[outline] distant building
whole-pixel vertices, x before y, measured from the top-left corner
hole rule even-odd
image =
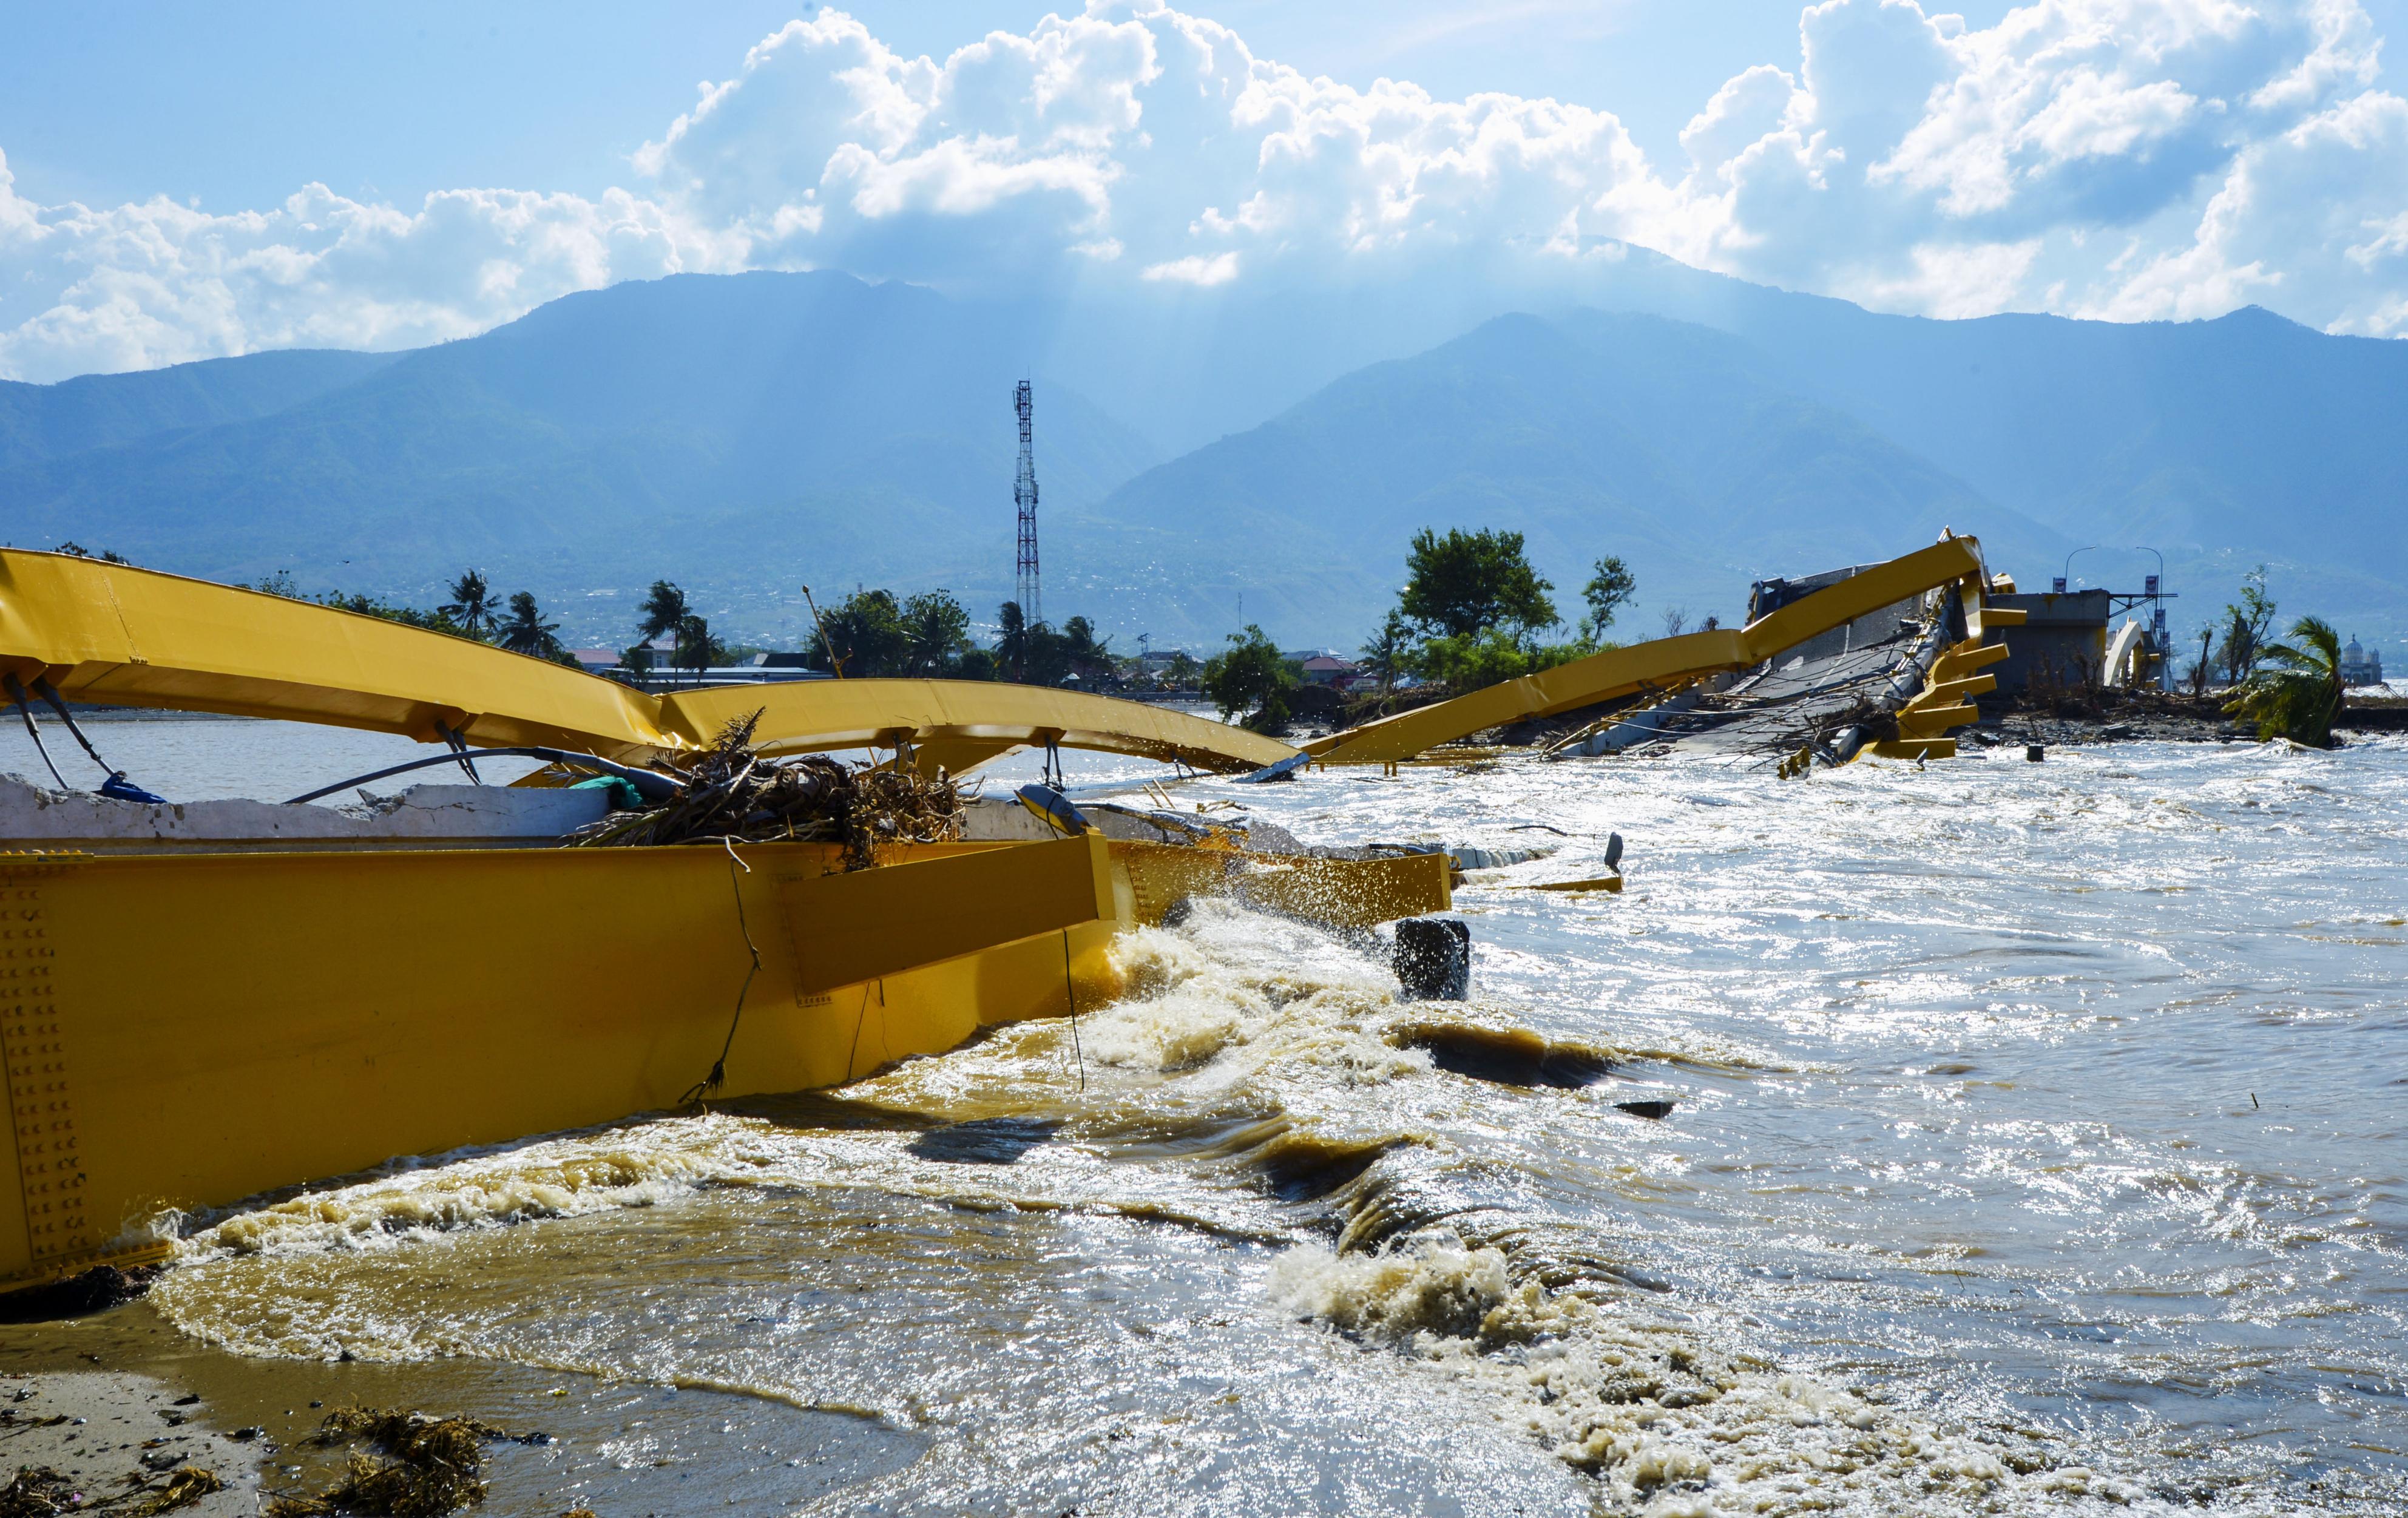
[[[581,669],[588,673],[597,674],[618,666],[621,660],[620,652],[609,649],[577,649],[570,651],[571,656]]]
[[[2342,652],[2339,666],[2341,682],[2346,687],[2359,687],[2383,684],[2385,678],[2379,652],[2365,651],[2354,636]]]
[[[1342,690],[1349,686],[1359,674],[1359,665],[1326,652],[1312,653],[1299,661],[1305,680],[1310,684],[1328,686]]]

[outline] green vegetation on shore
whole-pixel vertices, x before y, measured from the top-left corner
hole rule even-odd
[[[1413,535],[1407,558],[1408,581],[1375,637],[1360,651],[1382,678],[1383,690],[1392,687],[1397,673],[1409,673],[1460,694],[1547,669],[1613,646],[1603,634],[1637,590],[1636,578],[1618,556],[1598,559],[1582,594],[1588,611],[1568,638],[1547,641],[1542,635],[1562,625],[1550,581],[1538,575],[1526,554],[1521,532],[1450,529],[1442,536],[1426,527]]]

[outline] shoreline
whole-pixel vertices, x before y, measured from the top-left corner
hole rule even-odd
[[[540,1518],[588,1511],[601,1518],[796,1509],[912,1464],[928,1446],[926,1437],[867,1416],[811,1410],[748,1394],[625,1381],[465,1357],[395,1363],[254,1358],[214,1348],[188,1335],[144,1299],[80,1318],[0,1325],[0,1464],[50,1468],[72,1478],[86,1503],[129,1492],[127,1475],[150,1476],[154,1490],[181,1465],[208,1469],[225,1487],[174,1512],[217,1518],[256,1513],[270,1499],[319,1492],[338,1476],[350,1454],[377,1452],[358,1440],[313,1441],[329,1412],[353,1407],[477,1419],[512,1437],[487,1440],[480,1475],[490,1491],[479,1511]],[[158,1474],[142,1464],[165,1454],[176,1458]]]

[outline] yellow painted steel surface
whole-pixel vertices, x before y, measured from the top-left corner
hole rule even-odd
[[[1967,586],[1969,609],[1978,602],[1984,573],[1977,541],[1959,536],[1879,566],[1807,595],[1742,628],[1711,630],[1606,651],[1563,666],[1314,740],[1304,747],[1320,760],[1334,764],[1394,762],[1502,723],[1556,713],[1670,685],[1692,676],[1747,667],[1807,639],[1910,596],[1960,580]]]
[[[65,555],[0,550],[0,668],[27,679],[43,674],[70,699],[103,704],[280,718],[400,734],[426,742],[439,741],[438,722],[487,745],[539,744],[586,749],[610,758],[647,757],[661,742],[651,697],[614,683],[477,642],[269,594]]]
[[[18,1187],[0,1186],[0,1280],[72,1267],[164,1208],[211,1204],[410,1154],[601,1122],[674,1105],[719,1057],[756,945],[762,957],[726,1066],[726,1096],[836,1084],[891,1058],[953,1048],[983,1022],[1057,1014],[1116,993],[1105,951],[1118,920],[1101,838],[1008,850],[1040,889],[997,917],[990,848],[934,845],[890,868],[830,877],[834,852],[812,844],[702,848],[133,857],[0,856],[0,1042],[6,1042]],[[868,943],[856,959],[895,967],[882,980],[816,990],[804,983],[816,946]],[[787,909],[797,886],[809,915]]]
[[[958,771],[1017,744],[1041,743],[1140,755],[1223,772],[1250,770],[1296,754],[1287,744],[1182,712],[1082,693],[990,682],[870,680],[696,689],[656,697],[576,670],[477,642],[288,598],[66,555],[0,550],[0,671],[47,679],[66,697],[84,702],[288,719],[400,734],[438,742],[446,726],[478,746],[551,745],[637,764],[707,742],[729,719],[763,711],[756,738],[772,753],[905,742],[933,746]]]
[[[1977,644],[1969,642],[1956,645],[1936,661],[1930,678],[1939,681],[1954,680],[2009,658],[2010,651],[2005,644]]]
[[[1954,757],[1957,751],[1957,740],[1947,738],[1907,738],[1899,739],[1875,741],[1858,752],[1880,757],[1914,760]]]
[[[421,1153],[589,1124],[672,1107],[707,1075],[734,1026],[722,1097],[841,1084],[898,1058],[951,1050],[988,1024],[1098,1008],[1123,991],[1110,951],[1118,931],[1159,917],[1178,896],[1223,893],[1351,924],[1446,909],[1445,859],[1283,862],[1229,852],[1118,842],[1089,835],[1048,843],[916,845],[892,851],[878,868],[845,875],[834,847],[804,843],[633,849],[0,857],[0,1047],[8,1066],[14,1187],[0,1179],[0,1282],[29,1280],[136,1253],[144,1220]]]
[[[1066,690],[971,681],[867,679],[708,689],[672,694],[661,697],[661,724],[685,744],[702,744],[730,720],[762,712],[753,741],[766,752],[779,754],[871,745],[953,745],[960,753],[985,747],[987,757],[1010,746],[1051,741],[1067,748],[1124,753],[1220,771],[1252,770],[1295,756],[1298,751],[1275,739],[1168,709]]]
[[[782,917],[793,928],[795,987],[803,994],[827,991],[1093,920],[1115,916],[1106,842],[1095,834],[1048,842],[997,847],[853,873],[790,876],[781,881]]]

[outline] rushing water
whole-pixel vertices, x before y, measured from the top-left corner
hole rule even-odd
[[[1472,881],[1456,899],[1476,938],[1473,1001],[1408,1004],[1366,944],[1223,907],[1123,942],[1133,995],[1068,1025],[1026,1024],[834,1093],[446,1158],[277,1207],[204,1221],[153,1300],[186,1333],[246,1355],[406,1361],[449,1356],[752,1394],[867,1417],[921,1450],[794,1490],[804,1511],[1915,1513],[2062,1511],[2394,1512],[2408,1505],[2408,743],[2389,738],[2327,754],[2244,745],[2127,745],[1854,767],[1794,782],[1700,759],[1503,764],[1181,788],[1182,801],[1236,800],[1311,841],[1424,840],[1561,851]],[[1557,895],[1518,886],[1596,875],[1610,829],[1629,840],[1625,895]],[[1677,1102],[1659,1123],[1616,1106],[1650,1096]]]

